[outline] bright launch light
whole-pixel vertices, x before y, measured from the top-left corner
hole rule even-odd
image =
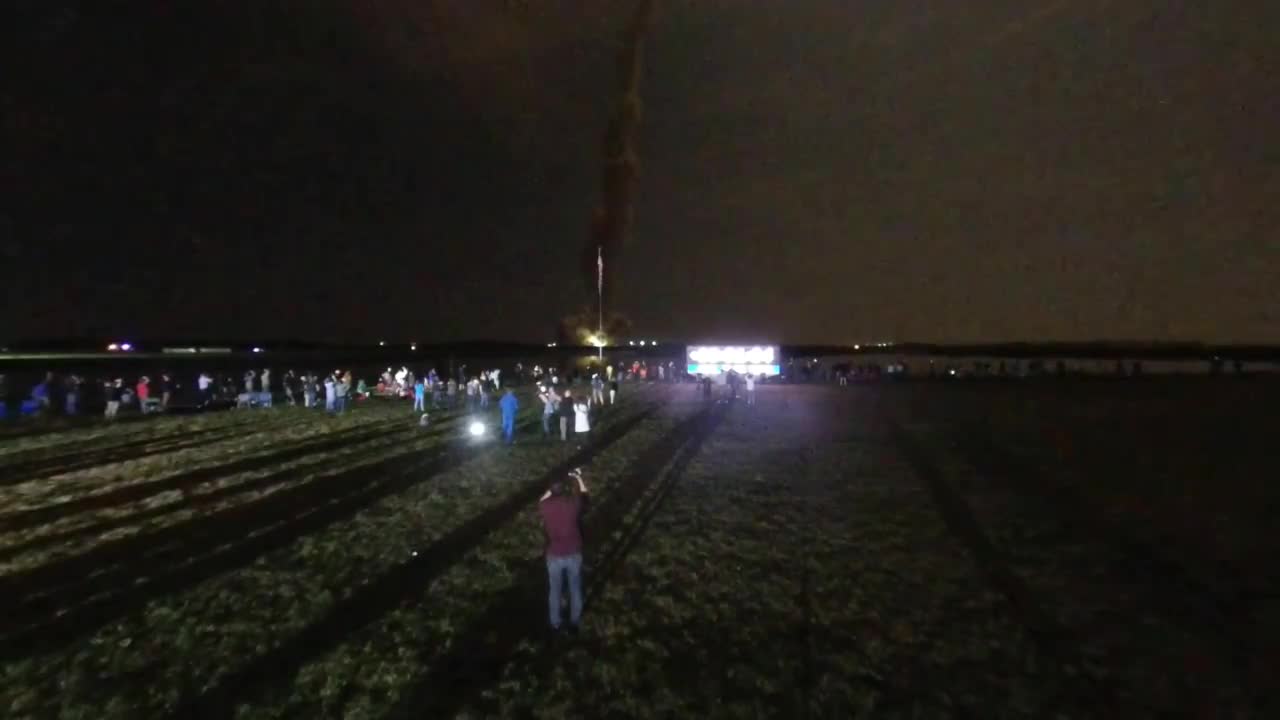
[[[732,370],[741,374],[766,375],[780,375],[779,352],[775,346],[689,346],[687,354],[687,369],[690,374],[717,375]]]
[[[477,421],[473,421],[468,428],[470,434],[474,437],[479,437],[484,435],[486,429],[484,423]]]

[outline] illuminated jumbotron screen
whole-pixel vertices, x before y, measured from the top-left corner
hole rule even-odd
[[[689,374],[700,375],[717,375],[732,370],[741,374],[764,375],[779,375],[781,371],[779,350],[777,346],[761,345],[692,345],[687,347],[687,370]]]

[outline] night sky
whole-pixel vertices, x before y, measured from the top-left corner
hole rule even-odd
[[[750,338],[785,342],[1078,340],[1129,339],[1280,342],[1280,5],[1273,0],[1167,2],[1160,0],[670,0],[663,2],[647,46],[633,233],[607,276],[640,338]],[[5,284],[0,337],[119,336],[448,341],[485,338],[535,342],[553,339],[557,319],[590,300],[578,263],[600,195],[601,140],[618,93],[614,53],[635,0],[318,0],[231,2],[25,0],[0,32],[0,256]]]

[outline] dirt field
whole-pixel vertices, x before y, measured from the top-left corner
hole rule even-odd
[[[1280,673],[1280,572],[1273,439],[1280,385],[1259,379],[1224,379],[761,388],[757,405],[703,401],[692,386],[630,386],[581,443],[544,442],[529,397],[516,447],[467,441],[458,417],[420,428],[407,403],[373,402],[340,419],[289,407],[158,420],[0,438],[0,707],[12,718],[788,717],[1267,717],[1277,713],[1271,689]],[[595,499],[585,519],[587,605],[581,637],[551,639],[545,631],[546,575],[535,505],[548,480],[583,465]]]

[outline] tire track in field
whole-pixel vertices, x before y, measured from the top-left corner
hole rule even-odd
[[[373,503],[427,480],[472,457],[478,448],[447,444],[423,458],[420,450],[401,452],[277,492],[261,500],[232,507],[157,530],[107,543],[81,555],[0,579],[0,661],[54,650],[124,615],[138,610],[155,597],[184,590],[205,580],[243,566],[266,554],[351,516]],[[298,474],[290,468],[275,475],[281,483]],[[444,432],[433,428],[431,437]],[[523,428],[533,427],[532,419]]]
[[[53,475],[59,475],[100,466],[139,459],[163,453],[174,452],[210,443],[223,442],[260,433],[264,428],[260,426],[253,427],[217,428],[168,435],[157,438],[147,438],[97,449],[63,454],[48,458],[35,459],[0,466],[0,472],[5,476],[2,485],[16,485]]]
[[[94,450],[112,446],[142,433],[146,427],[142,422],[161,422],[167,415],[161,414],[154,417],[135,416],[118,419],[109,423],[86,419],[83,415],[75,418],[75,422],[59,427],[37,427],[6,433],[0,433],[0,441],[47,435],[50,443],[0,454],[0,466],[12,458],[48,457],[70,449],[92,445]],[[209,429],[214,430],[234,427],[241,421],[234,420]],[[177,426],[179,433],[188,417],[181,417]],[[118,432],[92,432],[112,429],[123,428]],[[84,430],[88,437],[75,437]]]
[[[992,588],[1004,596],[1016,621],[1024,627],[1042,655],[1061,666],[1084,667],[1080,640],[1066,627],[1053,618],[1025,581],[1015,573],[981,526],[961,494],[948,482],[923,445],[917,442],[898,422],[887,415],[882,415],[894,445],[929,491],[938,512],[950,532],[970,554]],[[1103,707],[1113,707],[1114,689],[1080,676],[1085,687],[1072,688],[1072,697],[1059,699],[1074,701],[1076,706],[1097,710]]]
[[[543,614],[531,612],[531,608],[546,608],[546,564],[541,558],[525,567],[511,586],[457,637],[449,652],[431,664],[423,681],[408,691],[384,718],[451,717],[477,699],[485,688],[499,681],[503,667],[515,654],[518,647],[542,627],[533,620]],[[698,452],[722,420],[728,407],[726,403],[715,403],[686,420],[644,452],[632,471],[606,498],[583,519],[583,539],[607,537],[634,510],[638,518],[602,553],[600,578],[593,577],[584,589],[584,614],[591,598],[602,591],[610,576],[630,552]],[[555,652],[545,657],[540,669],[549,671],[555,660]]]
[[[334,649],[354,632],[374,623],[403,604],[481,544],[488,535],[511,522],[544,492],[551,479],[564,476],[570,469],[587,463],[657,412],[658,405],[649,404],[591,438],[590,443],[555,465],[550,470],[436,540],[430,546],[357,589],[354,593],[292,638],[242,667],[222,677],[215,686],[197,696],[186,699],[173,714],[173,718],[232,718],[238,705],[253,701],[290,682],[309,661]],[[540,417],[527,422],[528,427],[540,426]]]
[[[400,434],[410,430],[403,420],[388,420],[355,428],[359,431],[349,435],[347,430],[304,438],[297,442],[262,452],[227,463],[209,466],[167,477],[124,485],[107,491],[0,515],[0,533],[16,531],[61,520],[79,513],[105,509],[143,499],[152,495],[174,489],[188,489],[211,480],[264,467],[332,449],[348,443],[357,442],[388,433]],[[222,438],[207,442],[223,442]],[[401,424],[401,429],[390,429]],[[262,429],[254,429],[255,435]]]
[[[389,420],[370,425],[327,434],[223,464],[206,466],[175,475],[130,485],[73,500],[9,514],[0,518],[0,533],[17,531],[43,524],[65,521],[79,514],[106,510],[170,491],[181,491],[182,497],[170,503],[33,538],[0,549],[0,562],[39,548],[69,542],[131,526],[182,510],[210,505],[234,496],[266,489],[289,480],[278,473],[250,479],[206,492],[195,492],[201,485],[305,458],[310,455],[322,456],[348,445],[402,436],[416,430],[417,426],[394,428],[405,423],[401,420]],[[322,457],[314,461],[290,467],[289,471],[294,475],[324,468],[328,460]]]
[[[1003,491],[1028,501],[1030,511],[1044,516],[1079,544],[1106,548],[1093,570],[1101,570],[1109,581],[1134,592],[1145,609],[1152,609],[1172,621],[1172,625],[1191,631],[1206,641],[1228,669],[1214,684],[1258,680],[1254,675],[1253,657],[1261,650],[1244,625],[1251,618],[1249,598],[1228,599],[1189,574],[1185,569],[1133,538],[1098,514],[1076,491],[1043,478],[1039,470],[996,442],[990,427],[952,428],[949,437],[958,457]],[[1251,690],[1257,694],[1268,682],[1262,679],[1262,686]]]

